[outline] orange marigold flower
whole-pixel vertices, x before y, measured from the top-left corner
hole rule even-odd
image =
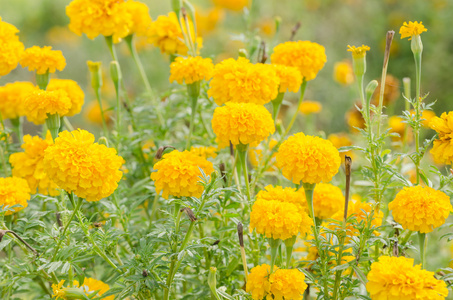
[[[352,52],[352,55],[354,59],[362,58],[366,56],[366,51],[370,51],[370,47],[365,45],[359,46],[360,47],[352,46],[348,45],[348,50],[346,51]]]
[[[413,300],[417,299],[432,300],[441,300],[448,296],[448,290],[444,281],[435,279],[433,272],[421,269],[421,265],[413,266],[414,260],[403,256],[397,257],[381,256],[378,262],[372,263],[370,271],[367,276],[368,281],[366,285],[366,290],[370,293],[371,299],[402,299]]]
[[[256,196],[256,200],[278,201],[287,203],[291,203],[297,206],[298,210],[302,213],[308,213],[308,207],[306,199],[304,190],[302,189],[297,190],[293,188],[288,187],[284,188],[280,186],[267,185],[264,190],[259,191]]]
[[[97,295],[95,296],[100,297],[110,289],[110,286],[102,281],[91,278],[85,277],[82,285],[80,285],[78,281],[75,280],[73,283],[75,287],[79,287],[82,288],[87,296],[92,294],[93,292],[98,291]],[[112,300],[116,297],[113,295],[106,297],[100,299],[104,300]]]
[[[250,273],[247,278],[246,291],[252,295],[252,300],[262,300],[270,291],[270,284],[269,280],[270,272],[270,266],[266,264],[262,264],[251,269]],[[275,265],[274,270],[278,269]]]
[[[262,105],[267,103],[276,98],[278,94],[279,79],[276,72],[275,68],[269,65],[261,64],[253,64],[246,58],[241,57],[236,60],[231,58],[225,60],[215,66],[213,77],[210,83],[210,88],[208,91],[208,96],[213,98],[215,102],[219,105],[229,102],[236,102],[253,103]]]
[[[199,56],[194,57],[190,56],[186,58],[182,57],[177,57],[174,62],[171,63],[170,68],[170,72],[171,74],[169,80],[171,82],[176,81],[180,84],[191,84],[198,81],[205,80],[207,81],[211,79],[214,70],[214,66],[210,58],[203,58]]]
[[[19,37],[16,34],[20,31],[14,26],[6,22],[2,21],[0,16],[0,76],[6,75],[16,68],[21,58],[22,54],[24,50],[24,45],[19,41]]]
[[[403,24],[401,27],[399,32],[401,36],[401,39],[408,37],[410,41],[411,40],[413,36],[419,35],[422,33],[427,31],[427,30],[422,23],[423,22],[418,23],[416,20],[415,22],[409,21],[409,23],[405,22]]]
[[[330,218],[344,207],[344,202],[345,200],[342,192],[340,188],[331,184],[324,183],[320,183],[315,186],[313,197],[314,212],[315,216],[321,219],[328,219]]]
[[[212,0],[215,5],[219,7],[225,8],[230,10],[238,12],[243,10],[245,8],[243,7],[248,7],[250,4],[250,0]]]
[[[58,187],[48,176],[45,171],[43,163],[44,157],[44,153],[48,146],[52,145],[53,141],[49,131],[48,131],[45,139],[43,139],[38,136],[31,137],[29,134],[23,137],[24,142],[21,147],[25,151],[11,154],[9,160],[12,166],[12,175],[18,177],[23,178],[27,181],[33,195],[38,190],[39,193],[45,195],[55,196],[59,194]]]
[[[138,1],[128,0],[123,4],[127,12],[131,15],[132,23],[129,29],[129,34],[135,34],[138,36],[145,36],[151,24],[152,20],[149,14],[149,10],[148,6],[144,3]]]
[[[217,157],[217,147],[210,146],[208,147],[196,147],[192,146],[190,149],[190,152],[196,155],[205,159],[209,158],[213,158]]]
[[[298,69],[294,67],[290,67],[288,66],[275,64],[274,67],[276,71],[277,76],[279,79],[279,92],[284,93],[288,91],[292,92],[297,93],[302,83],[302,76]]]
[[[130,30],[133,25],[132,17],[125,4],[124,0],[73,0],[66,8],[66,13],[70,20],[69,29],[80,36],[85,33],[88,38],[93,39],[99,35],[102,35],[106,37],[112,36],[114,42],[119,42],[120,39],[130,34]]]
[[[162,159],[154,165],[155,172],[151,173],[151,179],[154,180],[157,194],[163,191],[162,197],[168,199],[170,195],[176,197],[200,197],[204,191],[204,187],[198,183],[202,174],[200,168],[204,171],[205,174],[209,175],[214,171],[213,164],[205,159],[186,150],[183,153],[175,150],[164,155]]]
[[[316,114],[320,113],[322,109],[322,105],[320,102],[316,101],[304,100],[306,101],[302,101],[302,102],[299,109],[300,113],[304,114],[305,115]]]
[[[453,112],[444,113],[439,117],[433,117],[429,124],[430,128],[434,130],[438,133],[438,139],[434,140],[433,147],[430,151],[436,161],[447,164],[451,164],[453,161],[453,145],[451,142],[453,135]]]
[[[66,61],[61,51],[59,50],[52,50],[52,47],[48,46],[42,47],[34,46],[25,50],[20,63],[23,68],[28,67],[29,71],[36,71],[37,74],[45,74],[46,72],[53,73],[57,70],[62,71],[66,65]]]
[[[1,210],[5,210],[6,206],[10,208],[15,205],[20,205],[21,207],[17,206],[13,208],[13,211],[9,210],[4,215],[10,215],[23,209],[28,206],[28,202],[27,202],[30,198],[30,189],[26,180],[18,177],[8,177],[6,178],[0,178],[0,204]]]
[[[304,281],[306,276],[302,272],[297,269],[277,269],[274,273],[270,275],[269,279],[270,287],[270,292],[275,300],[291,299],[296,300],[302,300],[304,293],[308,286]]]
[[[271,115],[265,107],[251,103],[235,103],[229,102],[224,106],[215,108],[212,124],[213,130],[220,142],[227,143],[231,142],[234,145],[242,144],[247,145],[255,142],[259,142],[265,139],[275,131],[274,123]]]
[[[317,137],[311,136],[307,136],[303,133],[297,133],[287,139],[280,147],[276,156],[277,166],[281,169],[284,176],[289,180],[296,184],[305,183],[312,183],[329,182],[338,171],[341,161],[338,150],[334,147],[330,141]]]
[[[348,60],[347,60],[335,63],[333,76],[335,81],[345,86],[347,86],[353,83],[355,78],[351,62]]]
[[[63,90],[47,91],[41,90],[36,88],[31,92],[25,95],[24,102],[25,115],[29,121],[37,125],[43,124],[49,115],[58,114],[61,116],[63,116],[68,113],[71,106],[71,101],[67,93]]]
[[[86,199],[88,201],[98,201],[110,195],[115,191],[122,176],[122,172],[119,170],[122,166],[123,158],[117,155],[116,150],[101,144],[95,143],[94,135],[84,130],[79,129],[71,132],[65,131],[59,133],[59,137],[55,139],[55,143],[51,145],[45,150],[44,161],[44,168],[50,179],[54,181],[59,187],[69,192],[74,192],[78,197]]]
[[[388,207],[392,212],[395,221],[401,224],[403,228],[422,233],[427,233],[444,224],[446,219],[450,214],[453,208],[450,202],[450,198],[444,193],[429,187],[415,186],[410,187],[406,187],[398,193],[393,201],[389,203]]]
[[[314,79],[323,67],[327,60],[324,47],[316,43],[308,41],[290,41],[277,45],[273,50],[274,52],[271,56],[272,64],[278,64],[290,66],[298,68],[304,80],[307,81]]]
[[[9,83],[4,86],[0,86],[0,112],[3,119],[14,119],[25,115],[25,110],[23,101],[24,96],[35,89],[35,87],[32,83],[28,82],[15,82],[13,83]]]
[[[68,112],[63,116],[72,116],[76,114],[80,113],[81,110],[84,103],[84,92],[76,82],[72,80],[66,79],[51,79],[46,89],[48,91],[62,90],[66,92],[71,102],[71,106]]]

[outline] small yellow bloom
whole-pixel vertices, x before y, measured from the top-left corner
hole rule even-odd
[[[36,88],[31,92],[26,95],[25,94],[24,103],[25,114],[29,122],[30,121],[37,125],[43,124],[50,114],[51,115],[58,114],[62,116],[66,115],[69,111],[71,107],[71,100],[65,90],[46,91],[42,90]]]
[[[223,20],[224,16],[224,12],[221,8],[215,7],[211,8],[206,11],[196,6],[195,14],[197,29],[200,35],[204,36],[212,32],[216,28],[217,24]]]
[[[298,69],[294,67],[291,67],[283,65],[279,65],[275,64],[274,67],[276,71],[277,76],[279,79],[279,92],[284,93],[288,91],[292,92],[297,93],[302,83],[302,77]]]
[[[84,117],[89,121],[95,124],[102,126],[102,121],[101,108],[99,104],[95,99],[87,104],[84,109]],[[106,101],[102,100],[102,104],[103,112],[106,124],[107,125],[111,124],[113,115],[113,111],[108,107],[110,107],[108,103]]]
[[[191,84],[198,81],[205,80],[207,81],[211,79],[214,70],[214,66],[210,58],[203,58],[199,56],[194,57],[190,56],[186,58],[182,57],[177,57],[174,62],[171,63],[170,68],[170,72],[171,74],[169,80],[171,82],[176,81],[180,84]]]
[[[322,105],[320,102],[316,101],[304,100],[301,104],[299,109],[300,113],[304,114],[305,115],[316,114],[320,113],[322,109]]]
[[[409,21],[409,23],[406,22],[405,21],[401,27],[399,32],[401,36],[401,39],[409,37],[409,40],[411,40],[413,36],[419,35],[422,33],[427,31],[427,30],[422,23],[423,22],[418,23],[416,20],[415,22]]]
[[[55,298],[56,296],[56,300],[61,299],[66,299],[66,294],[64,290],[63,285],[65,281],[66,280],[62,280],[57,284],[52,284],[52,288],[53,292],[52,298]]]
[[[360,47],[352,46],[348,45],[348,50],[346,51],[352,52],[353,59],[362,58],[366,56],[366,51],[370,51],[370,47],[365,45],[359,46]]]
[[[345,114],[347,124],[348,124],[350,131],[355,133],[359,132],[358,128],[360,129],[364,129],[365,127],[365,121],[361,112],[354,106]],[[355,104],[360,107],[361,107],[361,104]]]
[[[333,76],[335,81],[345,86],[347,86],[353,83],[354,81],[354,75],[352,65],[350,61],[348,60],[347,60],[335,63],[334,68],[334,76]]]
[[[212,0],[212,1],[216,6],[234,11],[239,12],[243,10],[245,8],[243,7],[248,7],[250,4],[250,0]]]
[[[0,16],[0,76],[6,75],[16,68],[20,60],[24,50],[24,46],[22,42],[19,41],[19,37],[16,34],[20,31],[14,26],[6,22],[2,21]]]
[[[21,59],[20,63],[23,68],[28,67],[29,71],[36,71],[37,74],[45,74],[46,72],[53,73],[57,70],[62,71],[66,65],[66,61],[61,51],[59,50],[52,50],[52,47],[46,46],[42,48],[37,46],[35,46],[26,49]]]
[[[81,284],[80,286],[78,281],[74,281],[74,285],[75,287],[79,287],[84,290],[84,291],[87,296],[95,291],[99,291],[98,292],[95,296],[100,297],[110,289],[109,285],[99,280],[92,278],[85,277],[82,286]],[[100,299],[102,300],[112,300],[116,297],[113,295],[106,297]]]
[[[64,116],[73,116],[76,114],[80,113],[81,110],[84,103],[84,93],[80,86],[75,81],[67,79],[51,79],[46,89],[48,91],[62,90],[66,92],[71,102],[71,106],[68,112]],[[63,116],[61,113],[60,116]]]
[[[439,117],[433,117],[430,121],[429,125],[431,129],[435,130],[438,134],[438,139],[434,140],[433,147],[430,151],[436,161],[446,164],[451,164],[453,161],[453,146],[451,143],[451,138],[453,133],[453,129],[451,125],[453,122],[453,112],[444,113]]]
[[[389,123],[390,132],[392,133],[396,133],[400,136],[398,137],[392,137],[392,140],[396,141],[404,138],[405,130],[406,129],[408,125],[401,116],[391,116],[388,121]]]
[[[14,119],[25,115],[24,101],[24,96],[35,89],[35,86],[30,82],[15,82],[13,83],[9,83],[4,86],[0,86],[0,112],[3,119]]]
[[[14,208],[13,207],[13,211],[7,211],[4,215],[10,215],[23,209],[28,206],[28,202],[27,202],[30,198],[30,189],[26,180],[18,177],[8,177],[6,178],[0,178],[0,207],[3,206],[2,209],[5,209],[6,207],[10,208],[15,205],[21,205]]]
[[[429,125],[431,120],[436,117],[436,115],[433,111],[429,110],[425,110],[422,112],[421,119],[422,119],[421,122],[422,126],[426,128],[430,128]]]

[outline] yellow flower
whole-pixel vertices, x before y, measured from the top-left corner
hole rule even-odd
[[[3,119],[14,119],[25,115],[25,110],[23,102],[24,95],[25,95],[35,89],[34,85],[29,82],[15,82],[13,83],[9,83],[4,86],[0,87],[0,112]]]
[[[24,46],[19,40],[17,33],[20,31],[14,26],[6,22],[2,21],[0,16],[0,76],[7,75],[11,71],[16,68],[21,58],[22,54],[24,50]]]
[[[302,101],[299,110],[302,114],[307,115],[320,113],[322,109],[322,105],[320,102],[316,101],[304,100],[306,101]]]
[[[341,161],[338,150],[333,146],[331,142],[318,137],[307,136],[303,133],[297,133],[290,137],[285,141],[281,145],[276,156],[277,166],[281,169],[284,176],[289,180],[296,184],[305,183],[312,183],[329,182],[338,171]]]
[[[18,177],[11,177],[3,178],[3,176],[0,180],[0,206],[3,211],[6,207],[10,208],[15,205],[20,205],[21,207],[18,206],[12,209],[15,211],[7,211],[4,215],[10,215],[23,209],[28,206],[28,202],[27,202],[30,198],[30,189],[26,180]]]
[[[438,139],[434,140],[433,147],[430,151],[436,161],[447,164],[451,164],[453,161],[453,145],[451,141],[453,137],[453,112],[444,113],[439,117],[433,117],[429,124],[430,128],[434,130],[438,133]]]
[[[352,65],[350,61],[348,60],[347,60],[335,63],[334,68],[334,76],[333,76],[335,81],[343,85],[347,86],[353,83],[354,81],[354,75]]]
[[[43,124],[47,118],[49,113],[50,115],[57,114],[63,116],[68,113],[71,106],[71,100],[68,95],[64,90],[47,91],[41,90],[36,88],[35,90],[27,94],[24,99],[24,104],[25,114],[28,120],[36,125]]]
[[[304,213],[308,213],[308,206],[306,201],[305,194],[303,189],[296,190],[295,188],[276,186],[268,185],[256,195],[256,200],[277,201],[287,203],[291,203],[297,206],[299,212]]]
[[[213,31],[219,22],[224,18],[224,14],[223,10],[217,7],[214,7],[206,11],[198,7],[196,7],[195,11],[195,15],[198,33],[202,36],[204,36]]]
[[[408,300],[416,299],[431,300],[441,300],[448,296],[448,290],[444,281],[435,279],[433,272],[421,269],[421,265],[413,266],[413,259],[407,258],[402,256],[398,257],[381,256],[378,262],[372,263],[370,271],[367,276],[368,282],[366,288],[373,300],[383,299]]]
[[[190,152],[196,155],[205,159],[212,157],[213,158],[217,157],[217,147],[210,146],[208,147],[196,147],[192,146],[190,149]]]
[[[302,76],[298,69],[294,67],[291,67],[283,65],[279,65],[275,64],[274,67],[276,71],[277,76],[279,79],[279,92],[284,93],[288,91],[292,92],[297,93],[302,83]]]
[[[72,80],[66,79],[51,79],[46,89],[48,91],[62,90],[66,92],[71,102],[71,106],[68,112],[63,116],[72,116],[76,114],[80,113],[81,110],[84,103],[84,92],[76,82]]]
[[[256,147],[254,148],[250,148],[248,152],[248,157],[250,162],[252,166],[256,168],[262,164],[264,164],[263,157],[263,145],[261,145],[260,148]],[[276,171],[275,160],[276,154],[275,152],[272,156],[270,163],[270,167],[266,170],[269,172]],[[272,150],[278,143],[279,142],[275,139],[271,139],[269,143],[269,150]]]
[[[405,132],[405,130],[408,125],[401,116],[391,116],[388,121],[389,123],[390,132],[392,133],[396,133],[400,136],[398,137],[392,137],[393,140],[399,140],[403,139]]]
[[[200,197],[202,194],[204,189],[202,185],[198,184],[202,175],[200,171],[200,167],[206,175],[210,175],[214,171],[212,163],[203,158],[188,151],[180,152],[175,150],[164,155],[162,160],[161,160],[154,165],[155,170],[151,175],[151,179],[154,180],[157,194],[163,191],[162,197],[168,199],[170,195],[176,197]]]
[[[409,21],[409,23],[405,22],[403,24],[401,27],[399,32],[401,36],[401,39],[408,37],[410,41],[414,35],[419,35],[422,33],[427,31],[427,30],[422,23],[423,22],[418,23],[416,20],[415,22]]]
[[[21,147],[25,151],[11,154],[9,160],[12,166],[12,175],[18,177],[23,178],[27,181],[33,195],[37,189],[39,193],[45,195],[55,196],[59,194],[58,187],[48,176],[44,169],[43,161],[44,157],[44,152],[47,147],[53,144],[53,140],[48,130],[45,140],[37,136],[31,137],[29,134],[23,137],[24,142]]]
[[[359,46],[360,47],[352,46],[348,45],[348,50],[346,51],[352,52],[353,59],[362,58],[366,56],[366,51],[370,51],[370,47],[365,45]]]
[[[347,123],[351,132],[359,132],[358,128],[363,129],[365,128],[365,121],[361,112],[354,106],[345,115]],[[360,107],[361,107],[361,104],[355,104]]]
[[[246,58],[241,57],[236,60],[231,58],[225,60],[215,66],[213,77],[210,83],[210,88],[208,91],[208,96],[213,98],[215,102],[219,105],[229,102],[238,102],[253,103],[262,105],[267,103],[276,98],[278,94],[279,79],[275,70],[272,66],[263,64],[253,64]]]
[[[400,89],[400,83],[398,79],[391,75],[387,75],[385,81],[385,86],[383,100],[383,106],[387,106],[393,103],[399,98],[401,94]],[[377,106],[379,105],[380,83],[379,81],[379,84],[375,91],[373,95],[372,102]]]
[[[270,291],[269,274],[270,276],[270,266],[266,264],[262,264],[251,269],[250,273],[248,276],[246,286],[246,291],[252,295],[252,300],[262,300]],[[275,266],[274,269],[278,269]]]
[[[99,280],[92,278],[85,277],[82,285],[80,286],[78,281],[74,281],[74,286],[82,288],[87,296],[95,291],[99,291],[98,292],[95,296],[100,297],[110,289],[109,285]],[[102,300],[112,300],[116,297],[113,295],[106,297],[100,299]]]
[[[44,168],[49,176],[60,188],[64,189],[68,192],[74,192],[78,197],[86,199],[88,201],[97,201],[110,195],[115,191],[122,176],[122,172],[118,169],[122,166],[123,158],[118,156],[115,149],[106,147],[105,145],[94,143],[95,139],[93,135],[87,131],[79,129],[71,132],[65,131],[59,133],[59,137],[55,139],[54,145],[50,145],[45,151],[44,160]]]
[[[52,47],[46,46],[42,48],[37,46],[35,46],[26,49],[21,59],[20,63],[23,68],[28,67],[29,71],[36,71],[37,74],[45,74],[46,72],[53,73],[57,70],[62,71],[66,65],[66,61],[61,51],[59,50],[52,50]]]
[[[92,101],[85,107],[85,111],[84,115],[87,120],[93,123],[98,125],[102,125],[102,121],[101,108],[99,104],[95,99],[94,101]],[[109,110],[109,105],[106,101],[102,100],[102,104],[103,112],[106,124],[108,125],[112,122],[113,112],[110,108]]]
[[[307,213],[301,213],[296,205],[292,203],[284,202],[273,200],[257,199],[253,205],[250,215],[250,229],[256,229],[257,233],[262,234],[269,238],[285,240],[291,238],[300,234],[304,235],[310,232],[313,222]]]
[[[393,201],[389,203],[388,207],[392,212],[392,214],[396,222],[400,223],[404,229],[408,229],[414,231],[418,231],[422,233],[427,233],[444,224],[446,219],[450,214],[453,208],[450,202],[450,198],[444,193],[429,187],[415,186],[411,187],[406,187],[398,193]]]
[[[431,120],[436,117],[436,114],[432,111],[428,110],[424,110],[422,113],[421,117],[422,121],[421,122],[423,127],[427,128],[431,128],[429,126]]]
[[[335,134],[331,134],[328,136],[328,140],[338,149],[342,147],[351,146],[352,142],[348,135],[345,133],[339,133]],[[351,149],[350,151],[340,152],[341,157],[343,163],[345,159],[345,156],[348,156],[354,159],[354,154]]]
[[[316,217],[322,219],[328,219],[332,217],[335,213],[339,211],[343,211],[344,204],[345,200],[342,192],[340,188],[331,184],[324,183],[320,183],[315,186],[313,197],[314,213]]]
[[[274,133],[275,129],[271,115],[264,106],[248,103],[235,103],[229,102],[224,106],[215,108],[214,115],[212,121],[212,126],[213,130],[220,142],[227,143],[231,142],[234,145],[242,144],[246,145],[266,139],[269,135]]]
[[[244,7],[248,7],[250,4],[250,0],[212,0],[212,1],[216,6],[228,9],[234,11],[238,12],[242,11]]]
[[[273,296],[273,299],[278,300],[289,299],[298,300],[302,300],[304,292],[307,288],[307,285],[304,281],[306,276],[302,272],[297,269],[277,269],[274,273],[270,275],[269,279],[270,285],[270,291]]]
[[[73,0],[66,8],[66,13],[70,20],[69,29],[73,32],[80,36],[85,33],[88,38],[93,39],[99,35],[107,36],[113,36],[113,41],[118,42],[124,37],[128,35],[133,25],[132,17],[123,0]]]
[[[151,24],[152,20],[149,14],[149,10],[148,6],[144,3],[137,1],[129,0],[123,3],[126,10],[131,16],[132,20],[132,24],[129,29],[129,34],[135,34],[138,36],[145,36]]]
[[[57,284],[52,284],[52,288],[53,292],[52,298],[56,297],[56,300],[61,299],[66,299],[66,294],[64,290],[63,285],[65,281],[66,280],[62,280]]]
[[[170,72],[171,74],[169,80],[171,82],[176,81],[180,84],[191,84],[198,81],[205,80],[207,81],[211,79],[214,70],[214,66],[210,58],[203,58],[199,56],[194,57],[190,56],[186,58],[181,57],[177,57],[174,62],[171,63],[170,68]]]
[[[278,64],[290,66],[298,68],[304,80],[307,81],[314,79],[319,71],[322,69],[327,60],[324,47],[316,43],[308,41],[290,41],[278,45],[274,48],[274,52],[271,56],[272,64]]]

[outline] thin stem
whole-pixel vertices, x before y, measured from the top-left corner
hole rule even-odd
[[[270,274],[274,273],[273,272],[275,263],[277,255],[277,253],[282,241],[283,240],[279,239],[268,238],[268,242],[270,246],[271,253],[271,257]]]
[[[238,144],[237,150],[240,160],[244,178],[244,181],[246,186],[247,198],[250,205],[251,200],[251,196],[250,185],[248,176],[247,161],[247,153],[248,145],[241,145],[241,147],[240,148]],[[243,149],[238,149],[241,148]]]
[[[420,262],[421,260],[422,269],[425,269],[426,255],[426,244],[427,246],[426,239],[426,233],[420,233],[419,231],[418,235],[419,239],[420,253]]]
[[[420,129],[420,105],[421,103],[420,98],[421,76],[421,69],[422,53],[414,53],[414,57],[416,70],[416,88],[415,103],[416,103],[415,107],[416,115],[415,119],[417,123],[414,129],[414,135],[416,151],[417,155],[416,164],[416,184],[418,185],[420,181],[420,158],[421,160],[420,153],[420,143],[419,139]]]
[[[272,116],[275,124],[279,113],[282,102],[283,101],[284,93],[279,93],[275,99],[273,100],[272,101],[273,108],[272,112]]]
[[[191,143],[194,127],[196,113],[197,109],[198,97],[194,95],[193,95],[189,98],[191,98],[191,114],[189,130],[189,135],[186,144],[186,150],[190,150]]]
[[[155,215],[157,211],[158,206],[158,202],[160,194],[156,192],[156,194],[153,201],[151,214],[150,215],[150,223],[149,227],[151,227],[151,225],[154,220]]]
[[[294,124],[298,114],[299,114],[299,110],[303,100],[307,84],[307,81],[304,79],[300,88],[301,92],[297,107],[295,112],[287,128],[283,137],[283,138],[287,136],[287,135],[290,131],[293,125]]]

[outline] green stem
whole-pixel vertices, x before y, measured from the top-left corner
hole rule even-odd
[[[285,245],[286,253],[286,268],[289,269],[291,268],[291,261],[293,249],[296,239],[297,236],[295,236],[291,238],[284,241]]]
[[[186,144],[186,150],[190,150],[191,143],[193,132],[194,127],[195,119],[197,108],[198,99],[198,95],[192,95],[191,97],[190,95],[191,103],[191,116],[189,130],[189,135]],[[189,88],[190,84],[189,86],[188,84],[188,90]]]
[[[242,145],[242,144],[237,146],[237,149],[243,173],[245,185],[246,185],[247,198],[250,205],[251,200],[251,196],[250,185],[248,176],[247,161],[247,153],[248,145]]]
[[[291,129],[294,124],[297,117],[298,116],[300,107],[304,98],[304,96],[307,84],[307,81],[304,79],[301,85],[300,91],[301,90],[299,99],[296,110],[287,128],[283,137],[283,138],[287,136]]]
[[[273,108],[272,112],[272,116],[275,124],[279,111],[283,100],[284,94],[285,93],[279,93],[275,99],[273,100],[272,101]]]
[[[422,269],[425,269],[426,263],[425,265],[426,257],[426,244],[427,246],[426,239],[426,233],[420,233],[419,231],[418,235],[419,239],[420,253],[420,262],[421,260]]]
[[[16,134],[17,139],[19,144],[22,144],[23,138],[23,131],[21,119],[23,119],[20,117],[18,117],[14,119],[10,119],[10,121],[13,126],[13,128]]]
[[[155,215],[157,211],[158,206],[158,202],[160,194],[156,192],[156,194],[153,201],[151,214],[150,215],[150,223],[149,228],[150,228],[152,223],[154,220]]]
[[[420,159],[421,161],[420,152],[420,143],[419,139],[420,129],[420,103],[421,105],[420,98],[421,76],[421,66],[422,56],[421,52],[419,53],[414,53],[414,57],[416,70],[416,90],[415,101],[416,121],[417,123],[414,128],[414,135],[416,151],[417,155],[416,162],[416,184],[418,185],[420,181]]]
[[[273,272],[275,263],[277,255],[278,250],[282,241],[281,239],[277,239],[269,238],[267,239],[270,246],[271,253],[271,257],[270,274],[274,273]]]
[[[102,103],[101,96],[100,94],[101,90],[100,88],[96,88],[95,90],[94,88],[96,98],[100,109],[101,115],[102,125],[103,129],[103,133],[106,138],[109,139],[109,132],[107,126],[106,119],[105,121],[104,109]]]

